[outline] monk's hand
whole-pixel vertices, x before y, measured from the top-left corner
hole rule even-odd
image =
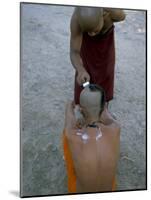
[[[88,81],[90,81],[90,76],[86,70],[84,69],[79,71],[78,70],[77,81],[80,86],[84,83]]]

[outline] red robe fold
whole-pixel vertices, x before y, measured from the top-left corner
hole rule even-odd
[[[81,51],[80,53],[83,63],[85,69],[86,69],[90,76],[90,83],[94,83],[99,85],[105,90],[106,96],[106,101],[109,101],[113,99],[114,76],[115,56],[114,35],[114,26],[112,26],[106,33],[102,35],[101,33],[97,35],[92,37],[87,34],[88,33],[83,33],[83,39],[81,47]],[[79,97],[82,89],[81,85],[80,87],[76,81],[77,72],[76,74],[75,79],[75,90],[74,95],[75,103],[79,105]]]

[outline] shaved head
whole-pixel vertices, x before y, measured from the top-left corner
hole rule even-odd
[[[99,116],[101,113],[104,107],[105,101],[105,94],[103,89],[97,85],[95,84],[90,84],[89,86],[85,87],[82,91],[80,95],[80,104],[81,108],[85,111],[83,112],[87,112],[88,115],[93,116]]]
[[[103,21],[103,8],[98,8],[82,7],[77,7],[76,10],[77,15],[79,24],[83,32],[84,31],[91,31],[96,27],[97,27],[101,20],[101,16]]]

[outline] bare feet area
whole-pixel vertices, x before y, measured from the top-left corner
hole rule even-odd
[[[67,194],[67,179],[63,155],[62,134],[64,123],[64,117],[65,105],[68,99],[73,99],[74,77],[74,70],[70,62],[69,53],[70,31],[69,32],[70,19],[74,8],[72,7],[32,4],[22,4],[21,7],[21,152],[22,156],[21,163],[22,167],[21,186],[22,196],[28,196],[62,194]],[[115,24],[116,63],[114,97],[109,106],[110,112],[114,114],[121,125],[121,134],[120,157],[117,178],[118,190],[146,189],[146,46],[146,18],[145,11],[141,11],[125,10],[127,16],[125,21]]]

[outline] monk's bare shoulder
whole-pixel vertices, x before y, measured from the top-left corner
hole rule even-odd
[[[104,8],[104,13],[109,15],[111,18],[113,22],[119,22],[125,20],[126,15],[124,11],[122,9],[118,9],[112,8],[114,9],[110,8]]]
[[[80,26],[78,22],[77,15],[77,10],[76,7],[72,15],[70,25],[70,30],[72,35],[78,35],[82,33]]]

